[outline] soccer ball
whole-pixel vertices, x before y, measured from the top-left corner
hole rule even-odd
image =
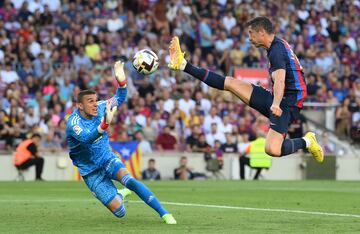
[[[139,51],[134,55],[133,61],[133,65],[136,70],[140,73],[145,74],[143,75],[148,75],[156,71],[159,65],[159,60],[156,54],[152,51],[148,49],[144,49]]]

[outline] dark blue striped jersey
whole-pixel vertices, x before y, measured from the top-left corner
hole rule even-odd
[[[66,131],[68,144],[70,152],[69,153],[74,165],[78,167],[81,175],[82,176],[86,175],[104,166],[104,163],[114,156],[114,154],[111,150],[109,143],[109,137],[106,131],[103,134],[99,133],[97,129],[100,124],[105,113],[106,106],[106,102],[110,101],[113,107],[114,105],[120,106],[126,98],[127,92],[127,88],[118,88],[115,96],[106,101],[98,101],[98,115],[90,119],[84,118],[80,113],[79,109],[76,109],[70,116],[67,121],[67,126]]]
[[[269,72],[271,77],[272,72],[279,69],[283,69],[286,70],[285,81],[285,85],[284,96],[288,101],[289,106],[296,106],[302,108],[303,103],[307,95],[307,89],[303,72],[302,67],[298,59],[292,50],[290,46],[286,41],[275,36],[273,41],[270,47],[267,51],[267,55],[269,60]]]

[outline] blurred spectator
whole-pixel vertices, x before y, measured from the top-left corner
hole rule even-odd
[[[59,142],[55,136],[55,132],[51,130],[51,131],[48,132],[45,138],[41,143],[41,150],[44,152],[58,153],[62,151],[62,150],[61,146]]]
[[[205,134],[201,133],[199,136],[198,142],[193,146],[193,151],[196,152],[201,152],[205,153],[210,151],[211,150],[211,146],[206,142],[206,138]]]
[[[335,144],[330,141],[329,136],[327,132],[323,132],[321,140],[321,145],[324,151],[324,153],[329,155],[330,154],[334,154],[335,152]]]
[[[111,14],[111,18],[107,20],[107,30],[110,32],[115,32],[123,28],[124,27],[124,23],[121,18],[119,18],[115,10]]]
[[[140,142],[141,149],[143,154],[145,154],[152,153],[152,149],[150,144],[149,141],[148,141],[143,138],[143,135],[141,131],[136,131],[138,132],[135,132],[134,136],[136,141]]]
[[[213,36],[212,30],[210,24],[211,20],[211,16],[207,13],[204,13],[201,17],[199,28],[200,46],[203,53],[203,57],[204,59],[207,55],[207,54],[211,53],[214,47]]]
[[[176,138],[172,135],[170,133],[170,128],[168,125],[164,127],[163,130],[158,136],[156,140],[156,145],[158,150],[176,150],[177,148],[178,147]]]
[[[341,105],[337,108],[336,113],[336,131],[339,137],[340,136],[347,136],[351,135],[349,133],[350,128],[349,123],[348,125],[351,116],[351,112],[350,114],[348,107],[349,108],[350,101],[349,98],[345,98]]]
[[[148,168],[143,171],[142,174],[142,179],[145,180],[161,180],[161,176],[159,171],[155,168],[155,159],[150,158],[148,162]]]
[[[183,156],[180,159],[180,165],[179,167],[174,169],[174,176],[175,180],[191,180],[194,178],[192,170],[187,166],[187,157]]]
[[[226,137],[226,141],[225,143],[221,145],[220,149],[225,153],[237,153],[238,151],[236,143],[234,141],[233,137],[231,133],[226,133],[225,136]]]
[[[226,139],[224,133],[219,131],[216,123],[212,123],[211,126],[211,131],[207,134],[206,135],[206,141],[209,145],[213,147],[215,142],[215,140],[219,140],[223,145],[226,141]]]
[[[256,55],[255,49],[252,46],[249,51],[249,54],[244,57],[242,62],[245,67],[257,67],[259,64],[259,60],[257,56]]]
[[[1,70],[0,73],[1,78],[2,76],[2,81],[6,83],[7,84],[11,84],[9,83],[16,82],[18,79],[19,81],[19,76],[12,68],[12,64],[9,62],[8,61],[5,65],[5,70]]]
[[[83,46],[82,46],[79,48],[79,52],[76,54],[75,54],[73,62],[76,69],[77,70],[81,69],[80,68],[80,66],[84,65],[88,70],[91,70],[93,65],[91,60],[89,56],[85,54],[85,50]]]
[[[179,101],[179,109],[184,112],[186,116],[190,116],[190,110],[195,108],[195,101],[190,98],[190,91],[188,90],[184,90],[183,95],[183,99],[182,97]]]
[[[210,112],[209,114],[205,116],[204,124],[203,126],[206,133],[210,132],[211,130],[211,125],[214,123],[216,123],[217,126],[221,126],[222,125],[222,121],[220,117],[218,116],[217,115],[217,109],[214,105],[212,108],[211,106]]]
[[[198,125],[193,125],[191,128],[191,133],[186,139],[186,147],[187,151],[192,152],[195,150],[196,146],[197,145],[199,141],[199,137],[201,133],[201,131]]]

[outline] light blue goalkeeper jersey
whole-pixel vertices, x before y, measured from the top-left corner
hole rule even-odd
[[[103,167],[106,162],[111,158],[116,156],[111,150],[109,143],[109,137],[107,131],[103,133],[99,133],[97,129],[100,124],[105,113],[106,101],[98,101],[98,116],[94,117],[91,119],[87,119],[80,114],[80,110],[76,109],[70,116],[67,121],[67,126],[66,131],[68,144],[70,152],[69,153],[74,165],[78,167],[81,176],[84,176],[94,171],[99,168]],[[127,92],[127,88],[118,88],[115,96],[109,100],[113,106],[120,106],[126,98]]]

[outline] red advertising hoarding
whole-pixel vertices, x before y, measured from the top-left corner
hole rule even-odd
[[[268,88],[269,86],[269,75],[268,70],[264,69],[246,68],[235,68],[234,71],[234,77],[238,79],[241,79],[247,81],[251,83],[260,85],[265,88]]]

